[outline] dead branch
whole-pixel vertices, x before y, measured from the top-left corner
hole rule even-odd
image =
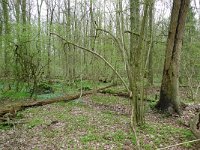
[[[170,149],[174,147],[179,146],[185,144],[191,143],[198,142],[200,141],[200,139],[195,139],[197,140],[194,140],[186,142],[180,143],[173,145],[162,148],[156,149],[159,150]]]
[[[59,35],[55,33],[51,33],[53,32],[49,33],[52,34],[58,37],[67,43],[79,48],[88,52],[92,53],[93,54],[105,62],[115,73],[120,79],[127,90],[129,93],[130,91],[127,85],[123,79],[117,71],[116,69],[115,71],[115,69],[105,58],[93,50],[91,50],[87,48],[80,46],[74,43],[67,40]]]

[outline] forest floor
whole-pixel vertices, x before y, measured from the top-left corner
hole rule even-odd
[[[97,93],[92,95],[86,96],[70,102],[61,102],[43,106],[31,108],[17,113],[17,119],[16,117],[17,124],[10,123],[10,126],[0,126],[0,150],[33,150],[40,150],[75,149],[73,150],[82,149],[119,149],[130,150],[135,149],[136,143],[135,135],[133,133],[130,127],[130,107],[128,99],[123,97],[113,96],[109,94],[101,94]],[[145,117],[146,121],[145,125],[141,126],[137,129],[137,135],[142,149],[148,150],[152,150],[161,148],[183,142],[194,140],[195,138],[192,133],[186,125],[188,124],[189,120],[200,107],[199,105],[190,105],[184,109],[183,116],[181,117],[173,116],[165,114],[161,114],[152,108],[154,107],[156,101],[151,101],[146,103],[145,109],[146,113]],[[200,145],[197,143],[187,143],[170,149],[181,150],[196,150],[200,149]],[[154,95],[159,92],[156,87],[148,91]]]

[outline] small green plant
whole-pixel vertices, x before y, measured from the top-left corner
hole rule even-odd
[[[0,130],[10,130],[13,126],[13,124],[1,124],[0,122]]]
[[[153,148],[151,144],[143,144],[143,148],[146,150],[152,150]]]
[[[45,130],[44,132],[43,130],[43,135],[48,138],[52,138],[56,136],[56,134],[57,136],[59,132],[56,130]]]
[[[125,140],[127,136],[126,133],[121,130],[117,130],[112,136],[113,140],[117,142],[121,142]]]
[[[81,137],[80,140],[83,144],[87,144],[89,142],[93,141],[97,141],[99,138],[100,137],[96,134],[92,133],[88,133],[88,134]]]
[[[35,128],[34,127],[42,124],[43,122],[44,121],[40,118],[35,118],[31,120],[27,125],[27,127],[31,129],[31,128]]]

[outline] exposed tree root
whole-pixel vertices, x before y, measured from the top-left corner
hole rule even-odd
[[[191,120],[190,124],[190,128],[194,135],[199,139],[200,139],[200,113],[198,113],[198,114],[194,116],[195,117]]]

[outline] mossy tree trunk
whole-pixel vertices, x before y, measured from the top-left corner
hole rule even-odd
[[[133,128],[137,125],[140,125],[144,123],[144,114],[143,95],[143,76],[144,78],[143,69],[144,65],[143,60],[143,50],[144,34],[145,26],[147,19],[147,15],[149,3],[148,1],[145,1],[144,8],[144,12],[141,24],[140,29],[139,29],[139,25],[137,24],[139,21],[139,1],[131,0],[130,1],[130,12],[131,16],[130,19],[131,23],[130,28],[131,28],[130,47],[130,68],[129,79],[130,87],[132,94],[131,105],[132,109],[131,116],[131,125]],[[135,36],[136,35],[132,34],[138,31],[138,28],[140,31],[139,37]]]
[[[179,89],[179,80],[178,82],[179,74],[179,70],[180,56],[182,45],[182,41],[184,33],[185,22],[187,14],[189,8],[190,0],[174,0],[173,2],[173,6],[171,14],[171,19],[169,29],[167,44],[165,57],[165,61],[164,66],[163,75],[160,93],[160,97],[159,101],[156,106],[159,109],[163,111],[168,110],[170,109],[168,108],[173,108],[174,111],[180,114],[181,110],[180,110]]]

